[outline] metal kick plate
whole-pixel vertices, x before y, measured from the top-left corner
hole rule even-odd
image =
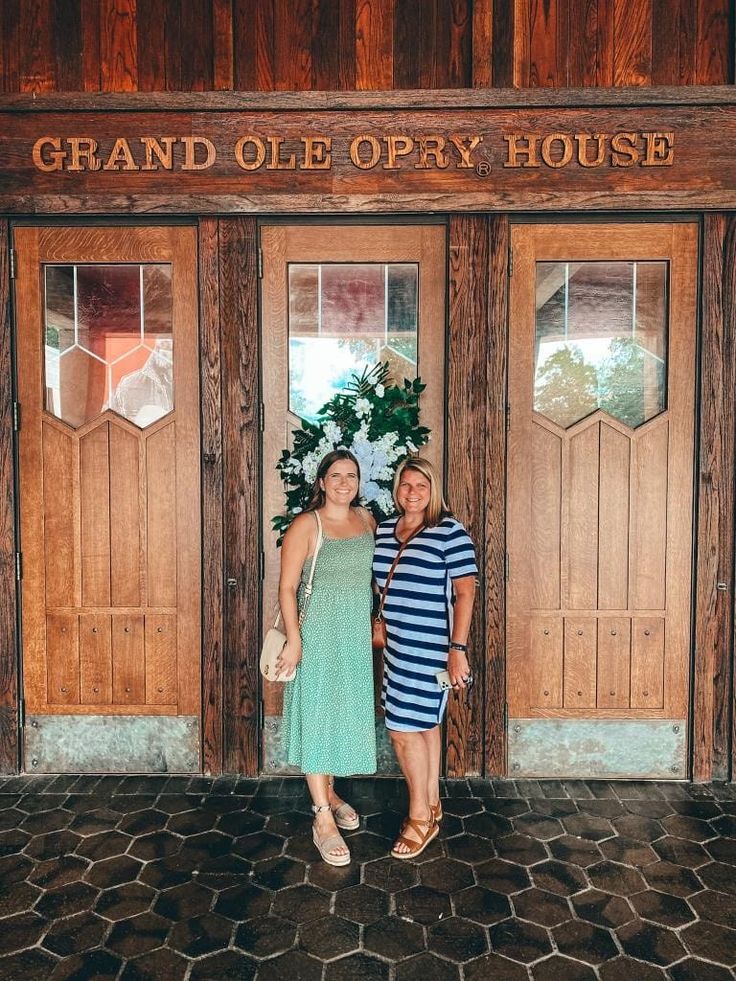
[[[508,776],[513,777],[592,779],[600,778],[637,779],[687,779],[687,730],[685,720],[577,719],[548,719],[511,719],[508,726]]]
[[[36,715],[27,717],[24,732],[24,764],[27,773],[200,773],[200,730],[198,717],[188,716],[125,716]]]

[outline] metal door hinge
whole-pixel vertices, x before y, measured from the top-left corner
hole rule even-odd
[[[15,554],[16,576],[16,580],[20,582],[23,577],[22,556],[22,552],[16,552]]]
[[[508,275],[511,276],[513,275],[513,249],[509,247],[508,258]]]
[[[259,554],[259,575],[260,581],[263,581],[265,577],[265,553],[262,549]]]
[[[9,251],[9,266],[10,278],[11,280],[16,278],[16,270],[15,253],[15,249],[11,248]]]
[[[15,432],[19,432],[21,427],[21,407],[19,402],[15,401],[13,403],[13,428]]]
[[[263,249],[259,246],[257,250],[257,257],[258,279],[263,278]]]

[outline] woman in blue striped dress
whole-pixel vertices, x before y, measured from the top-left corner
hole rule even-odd
[[[382,691],[386,725],[409,790],[409,813],[391,853],[402,860],[419,854],[438,833],[442,812],[439,795],[441,744],[440,728],[449,692],[441,688],[436,676],[445,670],[454,689],[466,688],[471,675],[467,654],[467,642],[473,607],[477,570],[473,544],[462,524],[452,514],[443,497],[440,478],[432,463],[416,456],[401,463],[394,480],[394,500],[399,514],[378,526],[373,568],[378,590],[385,593],[383,608],[387,636]],[[398,551],[402,550],[386,589],[386,582]]]

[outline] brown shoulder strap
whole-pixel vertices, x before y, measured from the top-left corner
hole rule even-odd
[[[377,614],[377,619],[382,619],[382,612],[388,588],[398,563],[404,550],[411,541],[426,527],[422,524],[401,544],[397,553],[389,570],[385,584],[381,592],[381,597]]]

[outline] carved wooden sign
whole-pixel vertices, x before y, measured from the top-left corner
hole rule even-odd
[[[514,210],[691,208],[736,207],[736,166],[732,152],[736,131],[736,110],[729,106],[656,106],[647,108],[511,109],[304,111],[262,112],[159,112],[145,111],[0,113],[0,209],[10,213],[97,212],[204,213],[298,211],[312,212]]]

